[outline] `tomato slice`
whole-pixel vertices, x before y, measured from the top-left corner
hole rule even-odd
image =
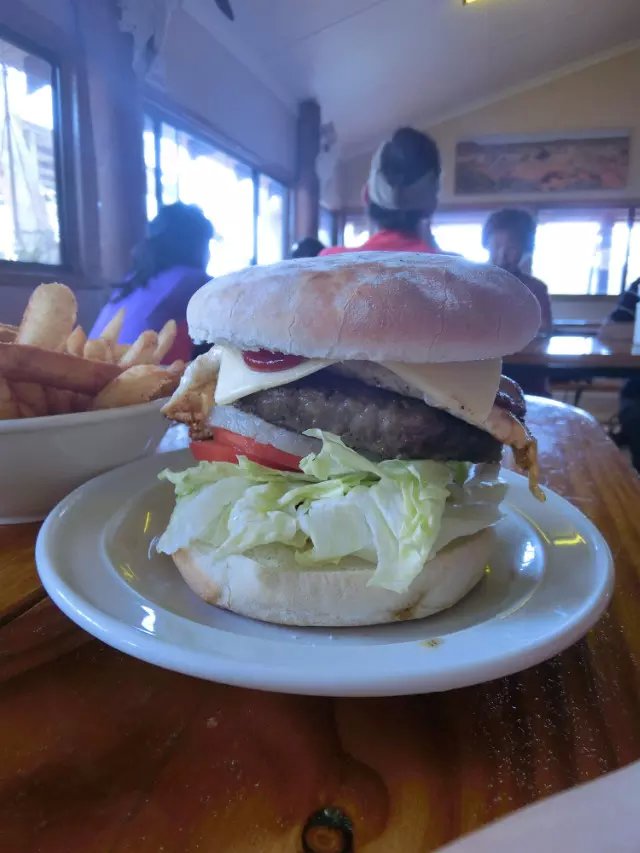
[[[270,372],[288,369],[296,366],[307,360],[305,357],[285,354],[264,349],[254,351],[243,351],[242,356],[245,364],[253,370],[263,372]]]
[[[190,449],[192,454],[197,461],[216,462],[224,462],[237,463],[237,453],[230,447],[219,444],[212,440],[190,441]]]
[[[215,428],[213,439],[191,442],[190,446],[193,455],[199,461],[212,461],[237,462],[237,456],[245,456],[252,461],[265,466],[280,470],[298,471],[301,457],[280,450],[270,445],[259,443],[249,438],[221,428]]]

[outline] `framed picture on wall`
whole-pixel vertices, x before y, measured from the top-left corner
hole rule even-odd
[[[609,132],[605,134],[586,134],[569,138],[488,138],[458,142],[456,148],[455,173],[455,192],[459,195],[572,192],[622,189],[627,185],[629,166],[630,138],[627,132]]]

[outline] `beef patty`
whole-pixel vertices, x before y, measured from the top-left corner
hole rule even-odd
[[[324,370],[293,383],[265,390],[236,401],[234,406],[272,424],[298,432],[314,428],[336,433],[350,448],[381,458],[404,458],[485,462],[499,462],[503,446],[488,433],[440,409],[434,408],[417,399],[403,396],[393,392],[369,386],[355,379],[346,378]]]

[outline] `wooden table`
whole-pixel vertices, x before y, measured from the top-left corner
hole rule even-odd
[[[514,676],[468,689],[407,698],[334,700],[261,693],[204,682],[158,669],[111,650],[74,627],[46,598],[35,574],[33,547],[37,524],[0,528],[0,850],[10,853],[190,853],[215,851],[293,853],[302,850],[301,834],[309,816],[326,806],[336,807],[353,822],[354,850],[369,853],[413,853],[430,850],[511,810],[640,758],[640,481],[591,417],[565,406],[540,401],[531,405],[530,423],[539,437],[544,481],[585,511],[606,536],[616,559],[617,589],[609,611],[585,639],[551,661]],[[328,832],[310,831],[307,851],[349,850],[349,846],[324,844]]]
[[[537,338],[521,352],[505,357],[505,368],[515,367],[519,370],[543,371],[548,374],[561,373],[578,377],[605,376],[627,377],[640,374],[640,349],[634,348],[629,340],[605,341],[595,336],[581,335],[554,335],[547,338]]]

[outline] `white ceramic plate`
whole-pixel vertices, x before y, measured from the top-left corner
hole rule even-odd
[[[58,606],[84,629],[114,647],[149,662],[198,677],[259,689],[319,695],[394,695],[446,690],[481,682],[527,668],[559,652],[580,638],[601,615],[612,592],[613,570],[609,548],[594,526],[568,502],[549,491],[545,505],[533,500],[523,478],[505,471],[509,485],[504,518],[498,526],[499,543],[483,581],[457,606],[424,620],[368,628],[290,629],[246,619],[205,604],[186,587],[170,559],[153,551],[154,538],[163,530],[173,504],[172,487],[155,479],[162,467],[181,469],[192,463],[185,451],[149,457],[98,477],[66,497],[48,517],[37,539],[36,560],[45,587]]]

